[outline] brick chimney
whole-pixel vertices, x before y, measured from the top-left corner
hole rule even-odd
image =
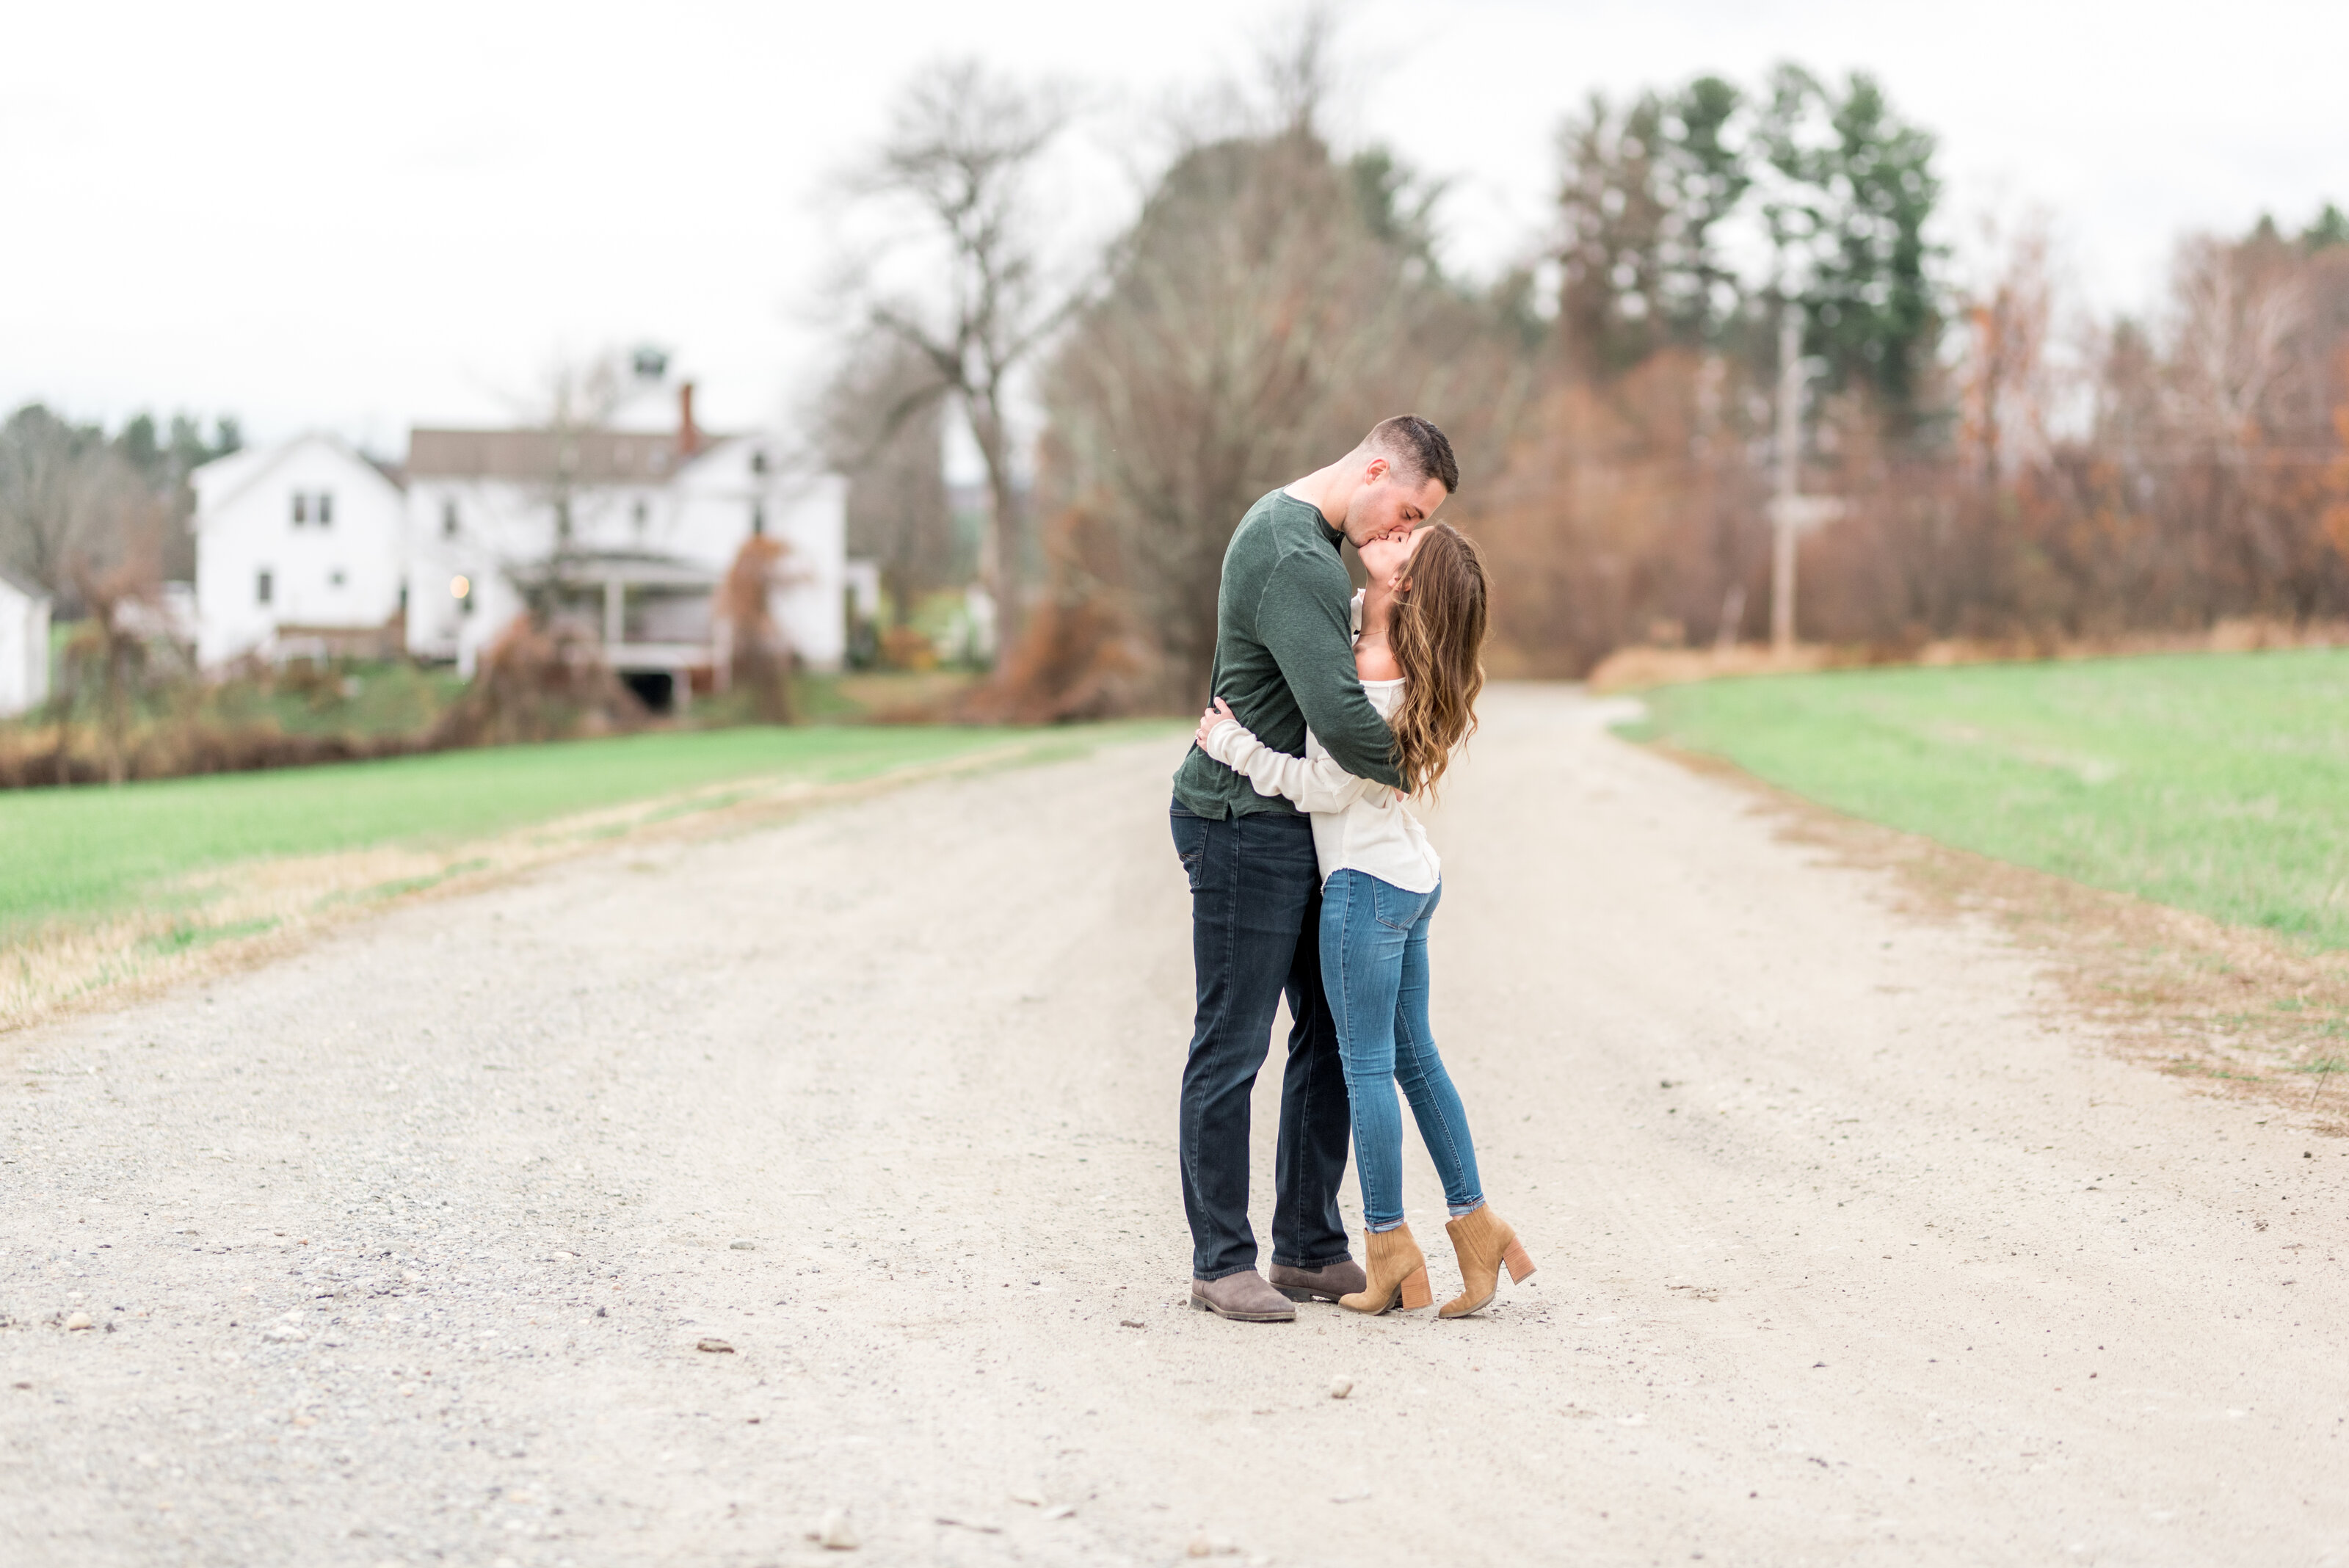
[[[677,442],[678,456],[680,460],[693,456],[701,445],[701,433],[696,424],[694,410],[694,383],[689,379],[680,383],[678,394],[679,423]]]

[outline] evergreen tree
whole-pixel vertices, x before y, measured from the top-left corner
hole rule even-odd
[[[1740,312],[1741,292],[1734,274],[1720,254],[1714,230],[1741,205],[1752,182],[1741,138],[1743,95],[1719,78],[1704,77],[1669,95],[1645,92],[1619,111],[1598,93],[1560,134],[1563,157],[1560,315],[1569,350],[1586,368],[1605,373],[1627,369],[1666,345],[1711,346]]]
[[[1931,265],[1941,253],[1923,234],[1940,192],[1932,134],[1899,118],[1873,78],[1856,71],[1839,95],[1800,67],[1786,65],[1775,71],[1761,137],[1774,182],[1764,209],[1779,257],[1781,290],[1800,303],[1806,314],[1805,352],[1825,359],[1831,387],[1870,389],[1896,429],[1912,426],[1942,321]]]
[[[2302,244],[2306,250],[2313,252],[2339,244],[2349,244],[2349,216],[2335,202],[2326,202],[2315,218],[2301,235]]]

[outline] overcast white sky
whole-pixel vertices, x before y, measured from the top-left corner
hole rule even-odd
[[[0,61],[0,408],[32,399],[109,423],[140,408],[236,412],[254,437],[327,427],[398,455],[409,423],[500,420],[556,356],[647,339],[674,347],[719,426],[771,417],[815,365],[822,324],[812,313],[829,247],[823,179],[875,135],[892,87],[924,58],[974,50],[1009,68],[1073,78],[1105,88],[1087,135],[1100,168],[1126,154],[1167,94],[1247,68],[1255,41],[1291,8],[1221,0],[1135,8],[1059,0],[860,0],[856,3],[453,4],[11,5]],[[2152,306],[2173,238],[2191,227],[2240,228],[2267,209],[2297,227],[2327,197],[2349,203],[2349,116],[2340,105],[2349,4],[2245,0],[2221,6],[2160,0],[1975,0],[1967,5],[1879,0],[1463,0],[1450,5],[1363,0],[1340,9],[1356,84],[1337,128],[1454,180],[1455,263],[1488,270],[1527,246],[1545,223],[1556,123],[1594,87],[1618,93],[1711,69],[1750,81],[1775,59],[1876,71],[1902,111],[1940,132],[1954,214],[2048,206],[2082,286],[2104,307]],[[1117,185],[1094,179],[1073,218],[1106,223]]]

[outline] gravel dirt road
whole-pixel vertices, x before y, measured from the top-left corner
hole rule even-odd
[[[1504,687],[1435,829],[1449,886],[1434,932],[1437,1030],[1475,1122],[1488,1187],[1542,1272],[1464,1324],[1307,1307],[1292,1325],[1237,1326],[1184,1309],[1187,1249],[1172,1166],[1174,1091],[1190,1012],[1185,893],[1164,824],[1172,738],[1039,768],[930,784],[729,839],[633,846],[347,929],[277,965],[0,1039],[0,1561],[18,1564],[1165,1563],[1199,1553],[1274,1563],[2307,1563],[2349,1561],[2348,1155],[2340,1144],[2116,1059],[1988,929],[1901,914],[1889,880],[1785,840],[1747,794],[1608,737],[1601,707],[1567,691]],[[1441,1193],[1415,1149],[1405,1179],[1423,1239],[1441,1242]],[[807,1538],[828,1516],[854,1560]]]

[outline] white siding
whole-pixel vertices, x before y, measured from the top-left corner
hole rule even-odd
[[[407,500],[407,529],[412,587],[408,616],[409,647],[418,656],[452,659],[469,676],[481,649],[524,607],[508,575],[509,570],[543,558],[553,550],[554,526],[551,511],[533,487],[503,481],[432,477],[410,480]],[[461,576],[471,586],[470,608],[452,593],[452,581]],[[601,509],[585,500],[574,505],[574,520]],[[456,533],[445,532],[453,507]]]
[[[222,460],[197,472],[199,659],[210,668],[270,647],[280,625],[361,629],[385,624],[409,587],[404,629],[411,654],[453,660],[470,675],[482,649],[524,608],[512,575],[547,558],[554,547],[554,512],[542,487],[514,481],[412,476],[404,493],[338,441],[317,435]],[[837,669],[845,654],[844,481],[833,475],[784,474],[777,438],[763,434],[718,440],[662,481],[593,487],[572,499],[573,545],[583,552],[640,551],[722,574],[758,523],[785,545],[785,586],[776,593],[775,615],[798,656],[815,668]],[[292,521],[294,496],[334,495],[332,524]],[[450,590],[460,576],[470,583],[471,611]],[[270,574],[271,602],[259,602],[258,581]]]
[[[305,436],[261,452],[238,454],[196,471],[198,562],[195,590],[199,663],[213,668],[272,646],[281,625],[359,630],[381,627],[397,614],[406,576],[405,504],[399,490],[371,465],[330,437]],[[330,515],[320,518],[320,498],[326,498]],[[302,519],[295,520],[295,498],[301,499]],[[269,597],[261,597],[265,574]]]
[[[703,452],[679,472],[675,484],[681,496],[664,546],[682,557],[721,571],[730,565],[758,520],[786,549],[780,566],[784,585],[775,596],[773,614],[798,658],[819,670],[838,670],[846,653],[845,480],[833,474],[785,476],[774,453],[778,443],[771,437],[745,436],[730,439]],[[752,466],[761,452],[770,454],[765,473]]]
[[[774,612],[794,651],[810,666],[827,670],[840,670],[847,651],[846,598],[849,586],[844,549],[846,481],[838,475],[823,475],[802,488],[781,514],[779,531],[790,550],[782,561],[786,582]]]
[[[46,596],[25,592],[7,578],[0,578],[0,717],[16,716],[41,704],[48,696],[48,663],[51,603]]]

